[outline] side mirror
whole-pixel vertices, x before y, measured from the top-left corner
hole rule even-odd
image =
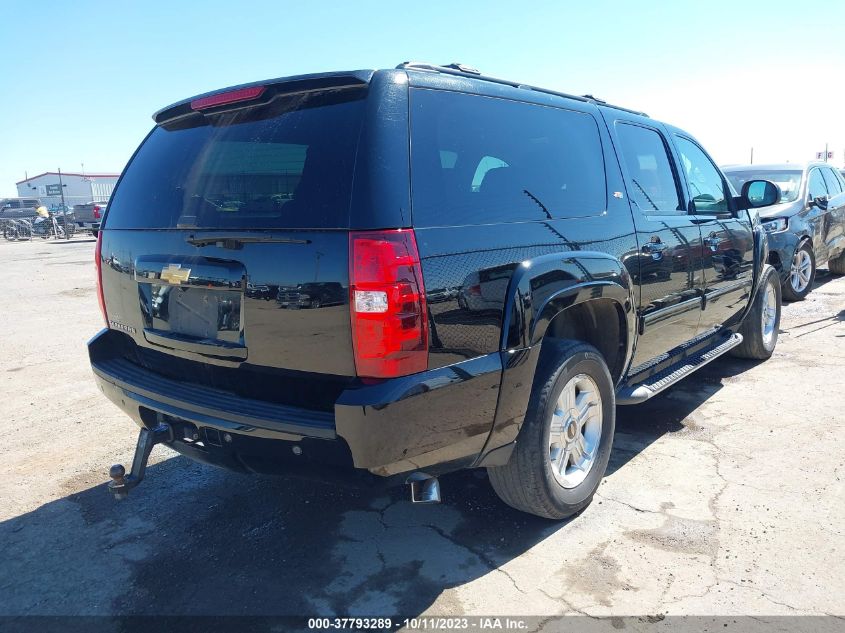
[[[739,201],[739,206],[746,209],[753,208],[758,208],[773,205],[780,202],[781,196],[780,189],[772,182],[765,180],[752,180],[743,184]]]

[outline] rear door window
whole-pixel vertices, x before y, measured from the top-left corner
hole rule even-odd
[[[411,173],[414,226],[450,226],[537,220],[595,215],[606,209],[606,187],[601,142],[595,118],[586,113],[489,97],[424,89],[411,89]]]
[[[834,172],[831,168],[822,168],[821,170],[830,196],[836,195],[842,192],[842,188],[840,183]]]
[[[364,90],[348,90],[278,97],[266,105],[158,125],[139,149],[111,198],[106,224],[109,229],[207,228],[212,229],[316,228],[348,228],[353,171],[364,108]]]
[[[615,129],[620,142],[620,148],[629,179],[629,194],[634,203],[647,215],[686,215],[686,210],[682,204],[674,171],[667,147],[662,135],[656,130],[633,124],[618,122]]]

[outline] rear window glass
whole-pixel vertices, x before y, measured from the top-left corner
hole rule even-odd
[[[211,229],[340,228],[349,227],[349,209],[353,171],[364,106],[364,90],[347,90],[278,97],[266,105],[168,123],[154,129],[129,165],[114,194],[108,211],[107,228],[115,229],[206,228]]]
[[[411,93],[411,159],[414,226],[443,226],[538,220],[595,215],[606,209],[606,191],[603,159],[598,127],[593,117],[585,113],[494,98],[414,88]]]

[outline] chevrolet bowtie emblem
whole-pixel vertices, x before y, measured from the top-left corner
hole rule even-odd
[[[170,264],[162,270],[160,277],[161,280],[174,285],[178,285],[188,281],[191,270],[190,268],[182,268],[180,264]]]

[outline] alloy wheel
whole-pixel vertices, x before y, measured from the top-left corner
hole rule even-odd
[[[766,285],[761,314],[763,341],[766,348],[770,348],[774,336],[777,317],[777,302],[776,291],[772,283],[767,283]]]
[[[810,254],[805,248],[799,248],[794,255],[790,271],[790,284],[793,290],[797,294],[802,293],[810,283],[812,275],[812,259]]]
[[[596,382],[587,374],[579,374],[568,381],[561,392],[555,405],[549,430],[548,447],[548,458],[555,480],[564,488],[573,488],[583,482],[596,460],[601,437],[602,423],[602,399]]]

